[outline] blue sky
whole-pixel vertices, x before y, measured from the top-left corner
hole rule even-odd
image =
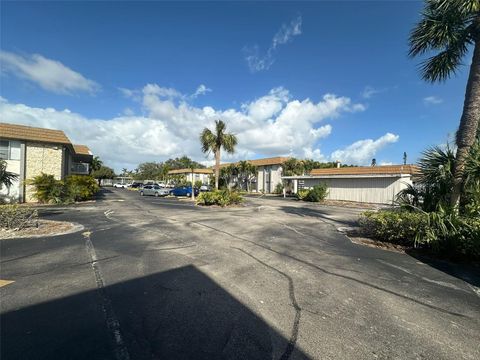
[[[158,161],[185,154],[200,161],[212,160],[201,154],[198,139],[199,132],[218,118],[223,118],[240,139],[237,154],[224,160],[289,155],[358,164],[369,164],[372,156],[380,163],[401,163],[404,150],[412,163],[427,146],[446,142],[456,129],[461,112],[468,68],[464,66],[456,76],[445,83],[432,85],[422,82],[417,70],[419,59],[408,59],[408,35],[421,10],[422,2],[307,2],[303,3],[239,2],[178,2],[71,2],[49,3],[1,2],[1,36],[0,115],[2,121],[63,129],[73,141],[86,144],[108,164],[118,169],[135,167],[141,161]]]

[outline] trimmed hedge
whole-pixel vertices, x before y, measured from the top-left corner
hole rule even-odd
[[[474,217],[464,217],[441,210],[434,212],[419,212],[387,210],[376,212],[368,211],[363,213],[359,220],[360,225],[366,235],[378,240],[414,247],[428,249],[435,253],[455,258],[480,259],[480,218]]]
[[[223,190],[217,190],[209,192],[204,192],[200,193],[196,200],[196,204],[205,206],[218,205],[224,207],[226,206],[239,204],[243,202],[243,198],[237,191]]]

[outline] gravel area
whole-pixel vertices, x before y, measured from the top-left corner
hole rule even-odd
[[[39,219],[37,227],[29,227],[24,229],[18,230],[10,230],[0,229],[0,239],[25,238],[37,237],[50,236],[55,236],[74,232],[82,230],[83,226],[75,223],[62,221],[56,221]]]

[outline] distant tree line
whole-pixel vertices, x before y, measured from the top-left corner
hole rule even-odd
[[[301,159],[291,158],[283,164],[283,176],[308,175],[313,169],[332,168],[338,167],[336,162],[321,162],[310,159]],[[354,165],[341,164],[340,167],[353,167]]]

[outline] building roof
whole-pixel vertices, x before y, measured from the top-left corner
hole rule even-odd
[[[188,174],[192,173],[192,169],[186,168],[182,169],[179,169],[171,170],[167,173],[170,175],[181,174]],[[213,170],[208,168],[202,168],[200,169],[193,169],[193,173],[200,174],[213,174]]]
[[[287,157],[270,157],[272,158],[267,158],[252,160],[247,160],[247,161],[256,166],[264,166],[282,164],[291,158]]]
[[[2,138],[16,140],[25,140],[61,144],[72,144],[68,138],[63,131],[19,125],[14,124],[0,123],[0,137]]]
[[[77,155],[92,155],[92,153],[89,148],[85,145],[77,144],[73,144],[73,146],[74,150]]]
[[[92,153],[86,145],[73,145],[69,139],[63,131],[59,130],[50,129],[26,126],[22,125],[4,123],[0,123],[0,138],[4,139],[19,140],[58,144],[67,145],[72,149],[72,147],[76,155],[87,155],[91,157]]]
[[[273,157],[269,158],[265,158],[252,160],[245,160],[255,166],[261,166],[278,165],[282,164],[291,158],[289,157]],[[234,163],[224,163],[219,166],[221,167],[225,167],[234,164],[238,165],[239,163],[240,162],[236,162]]]
[[[413,175],[418,173],[418,167],[414,165],[390,165],[386,166],[374,166],[352,167],[330,168],[318,169],[314,169],[310,172],[310,176],[320,176],[343,175],[392,175],[409,174]]]

